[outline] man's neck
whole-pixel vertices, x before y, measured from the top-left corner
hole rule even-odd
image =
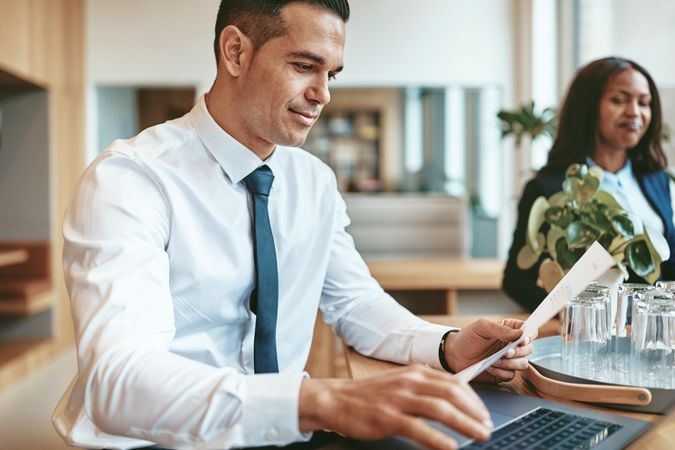
[[[215,82],[211,89],[205,96],[205,101],[207,109],[209,113],[217,124],[227,133],[257,156],[263,161],[270,157],[275,150],[275,146],[266,142],[255,142],[246,138],[245,128],[241,122],[241,117],[232,113],[237,111],[236,102],[227,96],[222,94],[222,90],[217,89]]]

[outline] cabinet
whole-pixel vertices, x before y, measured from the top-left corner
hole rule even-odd
[[[19,379],[31,368],[47,360],[73,341],[67,293],[63,283],[60,257],[62,245],[60,228],[63,214],[75,183],[84,165],[84,0],[0,0],[0,265],[0,388]]]

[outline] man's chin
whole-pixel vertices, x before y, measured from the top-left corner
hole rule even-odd
[[[307,133],[301,135],[299,134],[286,137],[283,141],[277,142],[278,146],[279,145],[290,147],[299,147],[303,146],[307,137]]]

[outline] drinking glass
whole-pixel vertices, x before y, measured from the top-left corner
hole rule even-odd
[[[606,296],[593,293],[582,293],[567,303],[563,310],[563,328],[562,332],[563,352],[563,368],[564,372],[571,375],[589,379],[603,377],[608,371],[608,354],[609,338]]]
[[[661,290],[667,292],[675,293],[675,281],[657,281],[655,284],[656,288]]]
[[[614,315],[610,347],[610,351],[613,371],[612,372],[613,382],[619,384],[631,384],[631,367],[632,363],[631,350],[632,317],[634,305],[643,293],[652,291],[656,289],[653,285],[637,283],[625,283],[618,286],[617,307]]]
[[[648,298],[643,294],[645,298],[637,300],[634,307],[634,321],[632,337],[632,350],[633,368],[632,372],[633,384],[642,386],[669,389],[674,388],[673,379],[675,368],[673,343],[675,343],[675,302],[672,294],[657,291]],[[668,295],[654,295],[659,293]]]
[[[615,306],[616,301],[612,302],[611,294],[611,290],[609,287],[599,284],[595,281],[593,281],[584,289],[583,293],[584,295],[589,294],[602,295],[605,299],[607,315],[608,316],[607,321],[609,332],[611,337],[613,318],[612,311],[613,313],[613,303]]]

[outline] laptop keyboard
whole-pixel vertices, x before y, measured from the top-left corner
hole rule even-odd
[[[508,424],[494,431],[490,440],[486,442],[473,441],[459,448],[466,449],[497,450],[517,449],[548,450],[589,449],[598,445],[609,436],[620,429],[619,425],[573,414],[542,408],[538,408]]]

